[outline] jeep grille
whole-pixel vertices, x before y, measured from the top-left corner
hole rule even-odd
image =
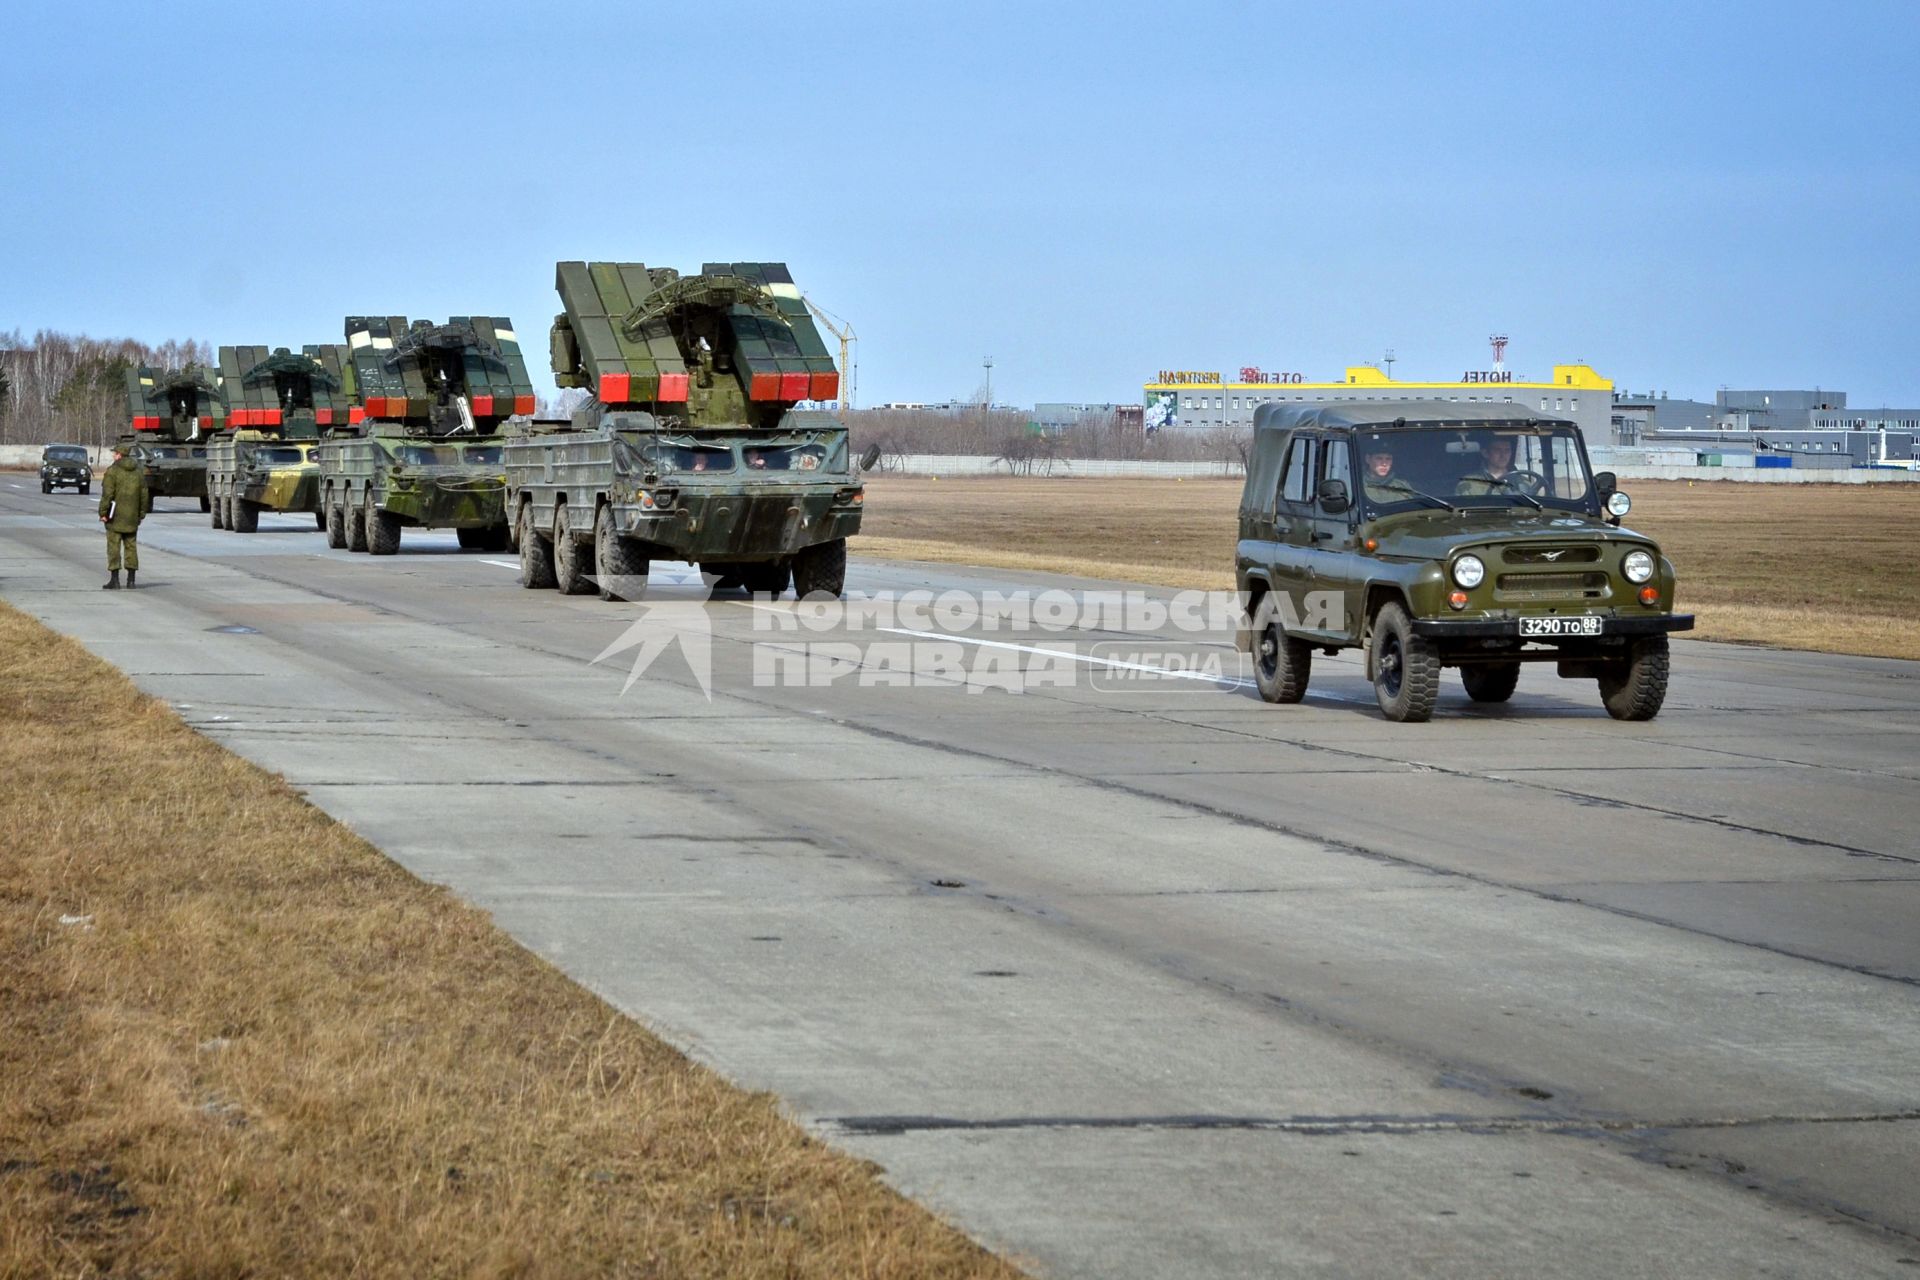
[[[1518,600],[1574,600],[1603,597],[1608,590],[1608,578],[1604,572],[1536,572],[1501,574],[1496,581],[1497,589],[1503,597]]]
[[[1551,564],[1560,565],[1597,562],[1600,558],[1600,549],[1596,544],[1565,546],[1520,546],[1508,547],[1503,550],[1503,561],[1509,564]]]

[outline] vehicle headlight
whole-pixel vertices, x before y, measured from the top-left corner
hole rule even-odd
[[[1457,585],[1466,589],[1471,589],[1477,586],[1484,580],[1485,568],[1483,561],[1477,556],[1469,554],[1461,556],[1455,560],[1452,569],[1452,575]]]
[[[1609,514],[1615,517],[1623,517],[1629,513],[1632,504],[1630,498],[1625,493],[1616,491],[1608,496],[1606,503],[1606,508]]]
[[[1622,572],[1629,581],[1636,584],[1646,583],[1653,575],[1655,567],[1654,556],[1644,550],[1635,550],[1628,553],[1622,561]]]

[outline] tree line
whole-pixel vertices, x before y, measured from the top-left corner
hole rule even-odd
[[[101,339],[42,330],[27,338],[18,331],[0,333],[0,444],[39,444],[59,442],[104,446],[127,432],[129,409],[125,386],[126,370],[144,365],[162,369],[182,368],[191,363],[211,368],[216,360],[215,348],[201,340],[169,340],[156,346],[131,339]]]

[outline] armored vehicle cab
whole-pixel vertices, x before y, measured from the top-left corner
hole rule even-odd
[[[1426,721],[1433,711],[1443,667],[1458,667],[1468,695],[1477,702],[1503,702],[1512,695],[1523,663],[1554,662],[1561,677],[1596,679],[1605,707],[1616,719],[1643,720],[1656,715],[1664,698],[1669,664],[1668,633],[1692,628],[1693,618],[1674,613],[1675,571],[1653,540],[1619,526],[1630,504],[1609,473],[1592,474],[1578,429],[1569,421],[1529,414],[1522,406],[1427,401],[1375,405],[1261,406],[1242,500],[1236,571],[1253,623],[1241,641],[1254,654],[1256,685],[1269,702],[1297,702],[1305,695],[1313,652],[1362,647],[1381,710],[1393,721]]]
[[[652,560],[689,561],[726,583],[777,595],[791,580],[797,593],[839,595],[844,585],[847,538],[859,529],[864,490],[851,459],[846,425],[832,413],[799,409],[801,402],[829,402],[838,395],[839,375],[785,266],[774,263],[707,264],[698,276],[632,263],[558,263],[557,284],[565,309],[552,329],[552,365],[559,386],[590,388],[595,396],[564,424],[544,424],[506,444],[508,491],[525,586],[598,593],[605,599],[638,599]]]
[[[190,364],[179,370],[160,370],[148,367],[131,368],[126,372],[131,432],[120,440],[142,471],[149,491],[154,498],[171,497],[197,499],[203,512],[212,510],[207,489],[206,438],[225,427],[227,410],[214,373]]]
[[[221,347],[221,389],[227,401],[226,430],[213,432],[207,441],[207,475],[213,527],[247,533],[256,532],[261,511],[313,513],[317,528],[324,523],[319,500],[319,469],[313,453],[321,431],[350,422],[353,412],[344,375],[345,347],[338,345],[308,345],[297,355],[287,348]]]
[[[396,317],[347,317],[346,328],[354,385],[364,419],[344,431],[334,431],[320,450],[322,495],[329,546],[386,555],[397,552],[403,527],[455,529],[462,548],[505,550],[508,534],[499,428],[511,416],[532,414],[535,396],[511,321],[504,317],[454,317],[445,325]]]

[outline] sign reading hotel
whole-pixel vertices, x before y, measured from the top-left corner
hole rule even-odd
[[[1512,383],[1514,374],[1508,370],[1489,370],[1487,371],[1464,371],[1460,379],[1461,383]]]
[[[1242,384],[1267,385],[1284,385],[1305,383],[1304,375],[1299,372],[1277,372],[1263,370],[1257,367],[1245,366],[1240,369],[1240,380]]]

